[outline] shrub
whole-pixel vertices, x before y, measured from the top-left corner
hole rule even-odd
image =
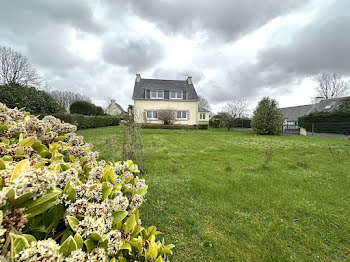
[[[122,116],[124,117],[106,115],[102,116],[89,116],[77,114],[54,114],[53,116],[67,123],[69,123],[77,126],[78,129],[84,129],[101,127],[110,126],[115,126],[119,125],[121,120],[126,119],[127,119],[127,116]],[[42,115],[40,117],[42,118],[46,115]]]
[[[198,127],[198,129],[207,130],[209,125],[207,124],[199,124]]]
[[[220,118],[219,118],[214,117],[210,119],[209,122],[210,127],[217,128],[219,128],[221,126],[221,122]]]
[[[43,91],[38,90],[33,87],[27,87],[15,84],[11,85],[0,85],[0,102],[6,104],[10,108],[25,108],[26,111],[36,114],[41,113],[46,113],[51,114],[59,112],[63,112],[64,110],[50,95]]]
[[[350,135],[350,111],[346,110],[337,110],[339,111],[325,112],[318,112],[309,114],[305,116],[299,117],[298,122],[299,126],[304,128],[311,133],[312,130],[312,124],[314,124],[314,132],[323,133],[330,133],[339,134]]]
[[[160,109],[157,113],[157,116],[159,120],[163,121],[165,125],[170,125],[176,118],[176,114],[175,110],[165,109],[161,110]]]
[[[169,261],[174,245],[165,246],[164,241],[157,240],[158,232],[154,226],[145,229],[140,219],[139,209],[147,192],[145,180],[138,177],[138,166],[131,161],[106,163],[105,161],[98,161],[98,152],[93,152],[90,145],[85,143],[82,137],[75,134],[76,126],[64,123],[49,115],[40,120],[33,116],[18,110],[11,110],[0,103],[0,139],[0,175],[1,179],[0,196],[0,236],[1,260],[10,261],[132,261]]]
[[[264,97],[259,103],[257,107],[254,112],[254,115],[252,121],[252,126],[253,130],[256,134],[265,135],[278,135],[282,134],[283,130],[283,124],[284,120],[283,115],[278,108],[278,103],[273,99],[268,98],[270,97]]]
[[[98,106],[96,106],[96,115],[100,116],[105,115],[104,109],[102,107]]]
[[[77,101],[73,103],[72,103],[70,107],[70,113],[73,114],[92,115],[97,115],[98,110],[95,105],[89,102],[85,101]]]

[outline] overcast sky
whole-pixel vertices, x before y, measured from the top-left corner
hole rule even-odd
[[[253,109],[262,97],[269,96],[276,99],[282,107],[295,105],[308,104],[314,96],[315,78],[320,72],[337,72],[346,77],[350,77],[350,0],[344,0],[152,0],[50,0],[0,0],[0,45],[12,47],[25,55],[53,89],[75,91],[89,96],[95,104],[103,105],[105,97],[115,98],[126,110],[127,105],[132,103],[131,97],[136,73],[140,73],[142,78],[184,79],[188,75],[192,76],[197,92],[208,99],[214,110],[218,110],[228,101],[237,97],[245,97]]]

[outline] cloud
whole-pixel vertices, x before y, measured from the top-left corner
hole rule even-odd
[[[127,67],[132,73],[137,73],[155,66],[156,64],[161,62],[161,61],[164,56],[164,47],[157,41],[151,38],[146,38],[129,40],[125,40],[118,38],[110,39],[103,44],[102,51],[102,56],[105,61],[114,65]]]
[[[189,36],[198,31],[203,31],[227,41],[231,41],[258,28],[274,18],[287,14],[296,10],[310,1],[302,0],[267,0],[263,1],[259,0],[247,0],[243,1],[221,0],[217,1],[207,0],[194,0],[190,1],[186,0],[167,1],[151,0],[146,1],[130,0],[129,5],[127,9],[135,15],[150,22],[155,23],[164,33],[185,34]]]

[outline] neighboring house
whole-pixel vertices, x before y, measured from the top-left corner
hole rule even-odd
[[[196,125],[209,123],[209,111],[197,107],[199,99],[190,76],[185,80],[171,80],[149,79],[142,79],[139,73],[136,77],[133,94],[135,119],[139,123],[152,123],[163,124],[163,122],[157,118],[157,112],[160,110],[174,110],[176,115],[176,119],[173,124]]]
[[[333,111],[339,108],[342,103],[343,98],[328,99],[324,99],[321,97],[316,97],[315,102],[314,104],[305,105],[292,107],[280,108],[285,120],[285,125],[293,125],[298,126],[298,118],[305,115],[309,114],[313,112],[322,112]]]
[[[116,116],[126,114],[126,113],[121,106],[117,103],[116,102],[113,98],[111,101],[111,102],[105,110],[105,113],[111,115]]]

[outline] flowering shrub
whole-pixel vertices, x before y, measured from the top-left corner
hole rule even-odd
[[[0,103],[0,246],[1,254],[0,261],[167,261],[171,259],[173,245],[165,245],[164,240],[160,241],[156,239],[159,233],[153,225],[147,229],[142,226],[138,209],[142,205],[147,189],[144,179],[138,178],[139,168],[131,161],[108,163],[98,160],[98,153],[92,151],[92,146],[84,142],[83,137],[75,135],[76,127],[48,115],[40,121],[34,116],[16,109],[10,109]]]

